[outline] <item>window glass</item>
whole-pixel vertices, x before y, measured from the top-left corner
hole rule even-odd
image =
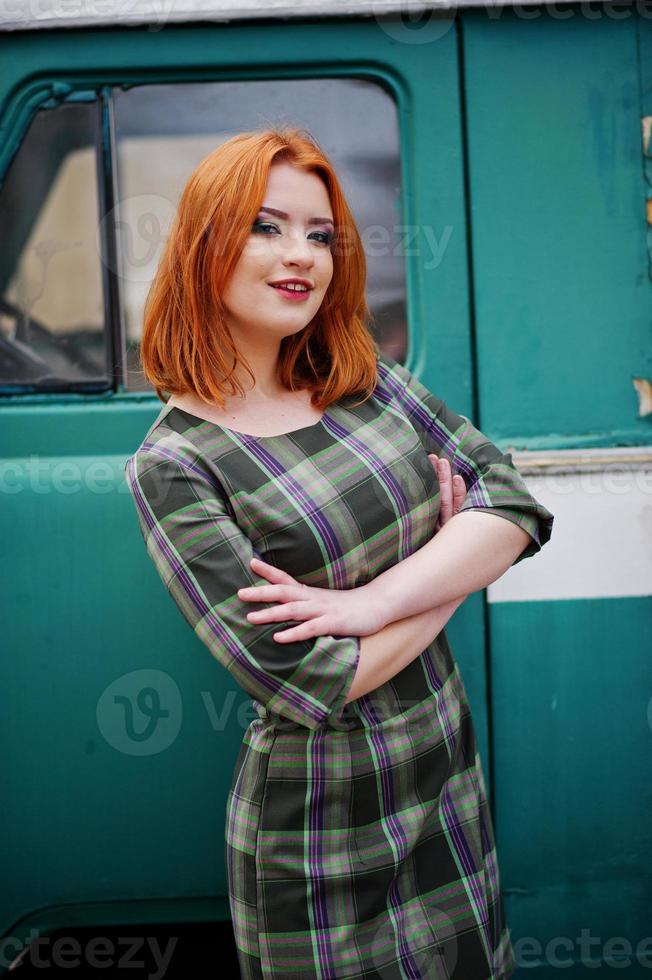
[[[379,343],[400,361],[405,357],[407,338],[401,222],[399,135],[396,105],[382,87],[364,80],[328,78],[305,80],[223,82],[144,86],[114,91],[116,155],[118,273],[126,338],[125,378],[128,389],[149,390],[137,363],[144,303],[166,240],[179,197],[191,172],[209,152],[237,133],[279,124],[296,125],[308,129],[332,160],[363,239],[368,265],[368,298],[374,318],[374,334]]]
[[[96,138],[99,110],[97,104],[78,102],[38,111],[11,163],[0,189],[0,226],[3,240],[0,252],[0,390],[4,392],[29,391],[102,390],[111,386],[103,301],[101,256],[98,240],[98,203],[96,153]]]

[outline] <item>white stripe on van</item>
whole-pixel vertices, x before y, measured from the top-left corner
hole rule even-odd
[[[512,567],[487,589],[488,602],[495,602],[645,596],[652,594],[652,450],[647,447],[580,450],[528,453],[512,451],[512,457],[532,493],[555,517],[551,539],[537,554]]]

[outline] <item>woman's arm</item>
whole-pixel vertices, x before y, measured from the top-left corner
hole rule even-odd
[[[455,514],[440,530],[417,551],[379,575],[359,590],[366,593],[376,608],[382,610],[383,623],[390,623],[400,617],[410,616],[462,597],[484,588],[504,574],[530,542],[530,535],[523,528],[497,515],[480,511],[468,511]]]
[[[298,582],[287,573],[257,558],[252,558],[252,570],[269,580],[269,586],[243,587],[238,592],[239,598],[248,601],[274,601],[281,603],[275,607],[248,613],[247,618],[253,623],[285,622],[290,619],[303,619],[304,624],[273,634],[276,642],[287,642],[322,635],[342,635],[352,633],[361,637],[372,637],[393,621],[407,622],[409,615],[395,608],[390,619],[386,617],[382,601],[377,599],[377,593],[369,592],[365,585],[347,591],[307,586]],[[445,459],[438,460],[434,454],[429,458],[438,475],[440,491],[440,511],[436,526],[438,532],[462,506],[466,493],[463,479],[452,474],[449,461]],[[426,638],[422,650],[440,630],[440,625],[434,635]],[[443,604],[430,603],[433,614]]]
[[[391,567],[366,584],[347,591],[308,586],[298,582],[287,573],[257,558],[252,559],[252,570],[268,580],[271,584],[238,589],[238,597],[245,601],[278,602],[276,606],[248,613],[247,618],[253,623],[286,622],[293,619],[304,620],[300,624],[273,634],[277,642],[284,643],[320,635],[357,635],[368,639],[377,636],[387,625],[426,611],[436,613],[453,600],[460,601],[499,578],[513,563],[531,539],[523,528],[493,513],[470,511],[456,513],[420,549]]]
[[[420,655],[441,631],[466,596],[462,596],[442,605],[391,623],[372,635],[361,637],[359,662],[345,703],[356,699],[380,686],[396,675]]]

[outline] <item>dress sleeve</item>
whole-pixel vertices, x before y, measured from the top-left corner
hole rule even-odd
[[[453,473],[461,473],[467,488],[467,495],[460,511],[483,510],[508,519],[528,532],[532,540],[515,560],[513,565],[537,553],[550,538],[554,519],[553,514],[531,495],[509,452],[504,453],[473,425],[468,418],[453,411],[439,398],[433,394],[407,369],[384,352],[378,353],[378,369],[385,397],[405,414],[415,429],[426,451],[449,459]]]
[[[246,618],[248,612],[277,605],[273,603],[242,601],[237,594],[238,588],[269,583],[252,572],[249,561],[257,552],[229,512],[225,496],[215,476],[204,469],[201,458],[190,458],[188,453],[173,453],[163,446],[158,456],[155,447],[137,450],[125,463],[125,474],[136,508],[140,530],[155,568],[182,614],[212,655],[231,673],[240,686],[271,712],[312,729],[337,725],[361,655],[359,636],[324,636],[288,643],[276,643],[271,634],[298,623],[294,621],[254,624]]]

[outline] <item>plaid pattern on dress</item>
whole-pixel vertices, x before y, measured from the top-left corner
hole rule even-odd
[[[536,553],[550,537],[554,516],[532,497],[511,459],[388,355],[378,353],[378,386],[361,406],[351,396],[331,405],[319,422],[281,435],[254,438],[167,405],[125,467],[146,548],[167,590],[199,638],[253,700],[258,716],[247,728],[235,766],[227,804],[225,853],[232,915],[242,978],[453,978],[457,980],[497,980],[512,975],[514,958],[504,917],[493,828],[471,715],[464,686],[444,630],[415,661],[377,689],[345,705],[361,652],[358,636],[327,636],[281,645],[271,635],[296,623],[251,624],[245,615],[269,604],[240,601],[237,589],[267,582],[252,572],[248,560],[255,554],[307,584],[338,589],[359,587],[424,545],[433,533],[439,510],[439,483],[426,452],[447,456],[468,487],[464,509],[486,509],[524,527],[533,539],[516,561]]]

